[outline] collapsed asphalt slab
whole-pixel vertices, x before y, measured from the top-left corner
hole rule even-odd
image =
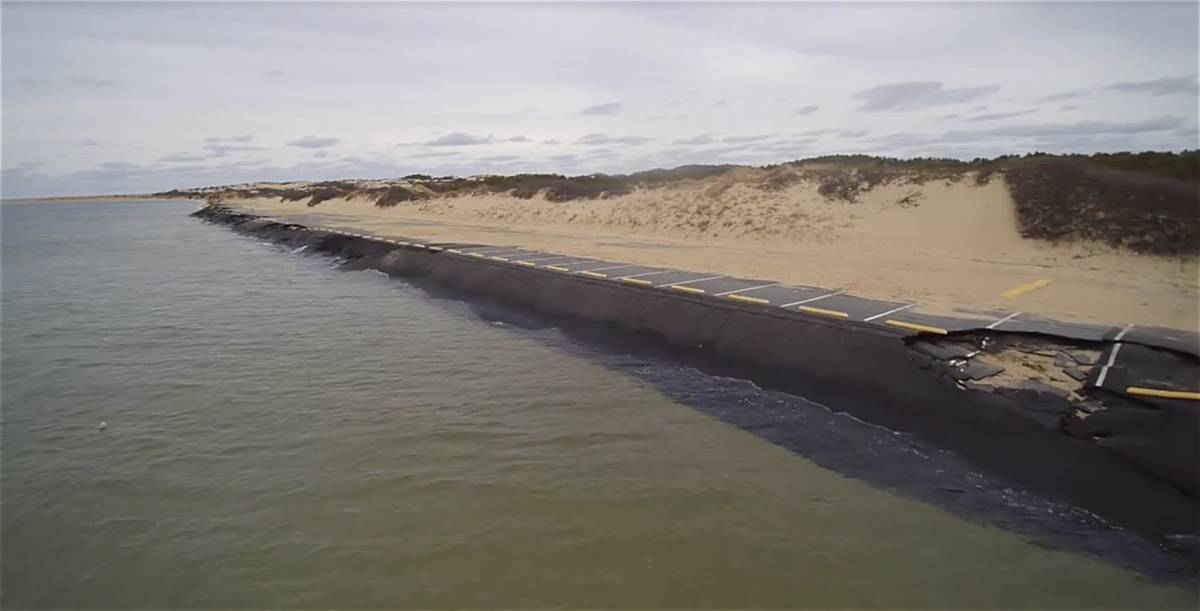
[[[1089,403],[1075,402],[1051,388],[988,385],[995,375],[977,355],[995,347],[997,337],[1046,337],[1045,332],[969,327],[946,336],[833,316],[809,315],[761,304],[795,288],[798,302],[822,297],[803,287],[710,286],[715,293],[665,289],[655,276],[672,277],[678,285],[705,277],[680,275],[685,272],[632,266],[618,278],[577,273],[614,264],[561,255],[556,266],[553,254],[513,260],[514,248],[431,244],[306,227],[243,214],[215,204],[196,212],[196,216],[288,245],[344,257],[354,269],[375,269],[400,277],[418,277],[462,293],[482,296],[538,313],[599,323],[682,349],[703,352],[750,368],[750,376],[830,405],[843,406],[860,419],[915,436],[963,456],[982,469],[1004,476],[1038,493],[1093,512],[1108,521],[1158,541],[1188,546],[1197,534],[1196,451],[1200,430],[1200,405],[1126,396],[1094,382],[1106,363],[1087,356],[1113,339],[1054,337],[1085,355],[1062,366],[1091,377]],[[1195,379],[1196,355],[1154,347],[1172,353],[1171,374],[1156,376],[1165,381]],[[1093,421],[1111,408],[1119,412]],[[1093,413],[1079,406],[1100,405]]]

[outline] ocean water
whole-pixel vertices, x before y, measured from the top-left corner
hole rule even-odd
[[[6,607],[99,608],[663,607],[992,607],[1187,607],[1196,594],[1153,582],[1133,571],[971,518],[972,509],[919,501],[923,481],[970,500],[1053,521],[1062,510],[990,481],[953,459],[819,405],[642,355],[594,347],[561,332],[369,272],[344,272],[333,259],[288,250],[188,218],[194,202],[6,204],[0,210],[0,508],[0,595]],[[791,452],[708,415],[713,405],[791,413],[812,438],[805,451]],[[1126,536],[1068,519],[1078,539],[1136,547]]]

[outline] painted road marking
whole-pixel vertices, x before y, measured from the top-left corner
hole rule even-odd
[[[542,262],[554,260],[559,259],[567,259],[578,258],[576,257],[567,256],[559,255],[551,255],[547,256],[543,254],[534,257],[523,259],[521,261],[530,262]]]
[[[1130,330],[1135,326],[1131,323],[1126,326],[1114,337],[1114,341],[1119,342],[1128,332]]]
[[[637,267],[637,265],[631,264],[624,264],[620,265],[612,265],[604,267],[596,268],[591,268],[587,270],[580,270],[580,273],[593,272],[597,272],[628,267]]]
[[[891,326],[903,328],[920,332],[925,332],[945,335],[949,333],[946,329],[891,319],[889,319],[884,322]]]
[[[1123,344],[1119,343],[1115,343],[1105,365],[1101,369],[1097,377],[1095,385],[1097,387],[1103,387],[1103,384],[1107,376],[1109,369],[1114,363]]]
[[[837,292],[833,292],[816,297],[806,299],[781,305],[781,309],[817,301],[838,295],[843,294],[843,292],[839,291]]]
[[[641,277],[660,274],[667,273],[675,272],[678,270],[660,270],[662,271],[657,271],[638,274],[616,278],[619,280],[623,280],[632,278],[636,279]],[[648,281],[646,284],[650,284]]]
[[[489,246],[485,247],[474,248],[471,252],[470,250],[467,254],[472,254],[476,253],[485,254],[490,251],[508,250],[513,249],[513,247],[505,246]]]
[[[327,229],[333,234],[370,239],[397,245],[431,250],[513,263],[529,267],[536,267],[535,262],[544,263],[552,261],[581,259],[585,257],[530,252],[533,257],[520,260],[498,256],[487,257],[485,253],[507,250],[521,250],[508,246],[490,246],[471,251],[465,251],[459,248],[445,248],[350,232],[334,229]],[[801,311],[841,318],[850,318],[849,314],[841,311],[810,306],[798,307],[846,293],[842,290],[779,305],[783,308],[797,307]],[[718,293],[712,295],[757,304],[771,304],[768,299],[742,296],[738,294],[780,285],[777,283],[769,283]],[[1115,345],[1106,364],[1102,367],[1096,381],[1096,386],[1102,386],[1122,344],[1120,342],[1135,325],[1129,324],[1121,329],[1114,338]],[[703,289],[686,286],[724,278],[724,275],[712,275],[664,285],[671,289],[694,294],[708,294]],[[887,319],[884,324],[916,331],[948,335],[947,329],[899,320]],[[1002,294],[1006,297],[1013,298],[1049,285],[1053,280],[1044,278],[1011,289]],[[634,284],[652,286],[651,282],[639,278],[681,271],[669,269],[641,273],[612,279]],[[599,278],[609,277],[599,272],[631,267],[641,267],[637,264],[619,264],[576,271],[581,274]],[[914,303],[900,306],[863,318],[868,322],[907,310],[918,305]],[[986,329],[995,329],[1017,318],[1023,312],[1014,312],[987,325]],[[1171,398],[1186,396],[1190,399],[1196,394],[1183,391],[1161,391],[1131,387],[1135,391],[1174,393]],[[543,265],[547,269],[570,273],[568,268],[557,265]]]
[[[756,304],[769,305],[769,300],[765,299],[750,297],[745,296],[737,294],[729,294],[726,298]]]
[[[766,288],[779,285],[777,283],[770,283],[762,285],[728,291],[714,294],[717,296],[728,296],[751,291],[763,288]]]
[[[725,276],[717,275],[715,276],[711,276],[679,282],[668,285],[673,288],[687,285],[697,283],[703,282],[716,279],[722,278]]]
[[[1044,287],[1050,284],[1052,280],[1043,278],[1029,283],[1012,288],[1002,293],[1002,296],[1006,298],[1014,298],[1024,294]]]
[[[849,318],[849,314],[845,312],[820,308],[802,305],[797,307],[797,309],[810,313],[841,318]]]
[[[1176,399],[1200,401],[1200,392],[1163,390],[1159,389],[1136,387],[1126,387],[1126,393],[1132,395],[1171,399]]]
[[[892,314],[908,309],[915,306],[917,304],[913,303],[914,304],[903,305],[881,313],[873,315],[869,317],[862,319],[867,322]]]
[[[988,329],[994,329],[1018,316],[1021,312],[1017,311],[1010,314],[991,323],[984,328]]]

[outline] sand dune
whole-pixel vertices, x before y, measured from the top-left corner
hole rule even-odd
[[[1095,243],[1052,244],[1020,237],[1013,200],[1002,177],[978,185],[971,177],[915,183],[895,181],[859,192],[854,201],[822,195],[818,181],[802,179],[764,189],[763,170],[745,168],[698,180],[683,181],[662,187],[639,188],[615,197],[553,202],[540,195],[525,200],[505,194],[473,194],[427,199],[382,209],[367,197],[335,197],[310,208],[305,202],[225,193],[223,199],[236,207],[271,216],[356,228],[382,235],[408,236],[430,240],[508,244],[566,253],[842,289],[868,297],[919,301],[925,310],[990,312],[1025,311],[1071,320],[1196,328],[1198,319],[1196,259],[1145,256]],[[1051,280],[1048,286],[1014,298],[1001,296],[1007,289],[1041,279]]]

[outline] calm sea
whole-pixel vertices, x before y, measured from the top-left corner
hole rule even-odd
[[[1056,511],[985,479],[949,457],[810,402],[631,352],[590,347],[550,326],[531,325],[373,273],[339,271],[336,260],[285,249],[187,218],[195,203],[129,202],[5,204],[2,210],[2,344],[2,597],[6,607],[105,608],[649,607],[1148,607],[1194,604],[1195,596],[1081,554],[1057,549],[917,500],[925,481],[948,494],[1034,514]],[[796,454],[706,414],[720,407],[787,415],[812,441]],[[1097,534],[1080,525],[1080,539],[1129,543],[1123,534]]]

